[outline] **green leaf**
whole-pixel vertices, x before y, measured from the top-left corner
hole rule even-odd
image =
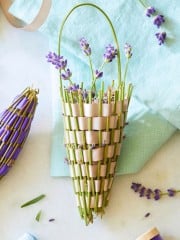
[[[40,220],[41,215],[42,211],[40,210],[37,214],[35,218],[38,223]]]
[[[43,194],[39,196],[21,205],[21,208],[34,204],[42,199],[47,195]]]

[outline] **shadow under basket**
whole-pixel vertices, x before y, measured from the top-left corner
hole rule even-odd
[[[103,216],[104,212],[104,208],[108,205],[110,194],[110,192],[114,178],[117,161],[120,154],[121,146],[123,138],[123,130],[125,125],[130,97],[128,98],[108,103],[101,103],[101,115],[99,115],[99,103],[81,103],[83,104],[75,103],[63,103],[63,109],[65,133],[64,132],[65,139],[65,143],[67,154],[67,160],[69,165],[70,173],[72,180],[78,208],[81,216],[85,221],[86,225],[90,222],[93,222],[93,216],[94,214]]]

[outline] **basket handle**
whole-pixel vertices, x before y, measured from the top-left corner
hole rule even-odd
[[[120,50],[118,41],[116,33],[113,25],[110,19],[106,13],[99,7],[96,5],[92,3],[80,3],[82,4],[75,5],[68,13],[65,17],[63,21],[59,31],[58,46],[58,53],[60,56],[61,50],[61,46],[62,34],[64,26],[68,18],[74,10],[80,7],[87,6],[95,8],[102,13],[105,18],[109,24],[109,25],[111,29],[115,44],[116,44],[117,54],[117,59],[118,77],[118,86],[120,86],[121,80],[121,65],[120,54]],[[60,87],[62,90],[62,83],[61,74],[60,77]]]

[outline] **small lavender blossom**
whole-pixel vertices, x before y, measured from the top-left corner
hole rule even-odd
[[[139,191],[139,197],[144,197],[145,196],[146,188],[145,187],[141,187]]]
[[[146,191],[146,195],[147,199],[151,199],[151,198],[153,194],[153,192],[149,187]]]
[[[161,197],[166,196],[172,197],[176,195],[174,194],[180,193],[180,190],[176,190],[172,188],[167,189],[167,191],[165,192],[163,192],[159,189],[155,189],[153,190],[149,188],[144,187],[144,186],[139,183],[134,183],[134,181],[131,185],[131,188],[134,192],[139,193],[139,197],[147,197],[147,199],[152,199],[156,200],[156,201],[160,199]]]
[[[161,193],[160,189],[155,189],[154,192],[154,198],[155,200],[159,200],[161,196]]]
[[[82,92],[82,96],[84,100],[87,99],[88,95],[88,91],[87,93],[86,89]]]
[[[69,70],[71,69],[67,69],[66,71],[65,69],[65,72],[61,74],[62,79],[65,80],[69,80],[72,75],[71,71]]]
[[[55,53],[51,52],[49,52],[49,53],[46,57],[48,62],[53,63],[51,64],[55,65],[56,70],[57,69],[61,69],[61,70],[66,68],[67,64],[67,60],[64,60],[63,56],[60,56]]]
[[[103,72],[102,72],[98,70],[96,70],[95,73],[95,78],[97,79],[102,77],[103,76]]]
[[[105,62],[112,62],[112,60],[116,57],[118,52],[117,49],[116,49],[110,44],[105,48],[106,50],[104,54],[104,58]]]
[[[155,35],[157,38],[159,42],[159,45],[165,44],[164,43],[166,39],[166,32],[158,32],[160,33],[156,33]]]
[[[75,92],[79,90],[79,84],[74,84],[76,83],[72,84],[68,87],[68,91],[71,91]]]
[[[147,8],[146,11],[146,16],[151,17],[156,11],[154,7],[151,6]]]
[[[130,44],[126,43],[124,47],[125,55],[128,59],[132,57],[132,48]]]
[[[171,197],[175,196],[176,192],[176,190],[175,190],[171,188],[172,189],[167,189],[168,195],[170,197]]]
[[[91,54],[91,49],[88,42],[87,41],[84,37],[82,38],[81,38],[79,42],[80,44],[80,46],[84,53],[88,56],[92,55]]]
[[[162,15],[157,15],[154,19],[153,24],[157,26],[159,28],[165,21],[164,16]]]
[[[134,191],[134,192],[138,192],[141,186],[142,185],[138,183],[134,183],[134,181],[131,185],[131,189],[135,190]]]

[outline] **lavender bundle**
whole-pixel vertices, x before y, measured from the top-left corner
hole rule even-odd
[[[95,5],[90,3],[82,3],[72,8],[65,18],[60,28],[59,39],[58,54],[50,52],[47,56],[47,60],[51,63],[59,70],[60,80],[60,95],[62,102],[63,109],[65,146],[67,153],[67,157],[66,161],[69,165],[70,173],[72,179],[77,205],[80,215],[85,221],[86,225],[93,222],[94,215],[98,215],[102,216],[109,201],[111,189],[115,173],[116,166],[120,153],[123,137],[123,131],[126,121],[128,107],[132,92],[132,85],[125,84],[129,60],[132,55],[132,50],[129,44],[125,44],[125,53],[127,60],[122,80],[121,68],[120,53],[117,37],[113,26],[108,16],[102,9]],[[88,61],[90,66],[91,86],[87,90],[84,82],[78,84],[76,79],[74,83],[72,77],[72,73],[68,66],[67,59],[60,55],[62,33],[65,22],[73,11],[81,6],[88,6],[93,7],[101,12],[109,24],[116,44],[116,48],[111,44],[107,44],[103,58],[102,65],[98,68],[94,68],[91,57],[92,51],[89,43],[84,37],[79,40],[80,47]],[[117,73],[118,71],[117,81],[113,81],[105,90],[103,78],[103,67],[117,59]],[[101,80],[101,87],[97,88],[97,82]],[[68,84],[64,85],[63,80]],[[89,82],[88,78],[85,82]]]
[[[7,174],[9,170],[12,166],[20,153],[28,135],[31,127],[31,123],[33,119],[37,103],[37,91],[30,88],[26,88],[21,94],[16,97],[12,103],[6,110],[1,113],[0,118],[0,179]]]

